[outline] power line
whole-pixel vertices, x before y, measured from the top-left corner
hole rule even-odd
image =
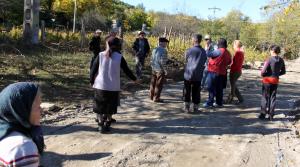
[[[209,8],[208,9],[213,11],[214,16],[213,16],[215,20],[216,17],[215,16],[217,11],[221,11],[221,8],[217,8],[215,5],[215,7]]]

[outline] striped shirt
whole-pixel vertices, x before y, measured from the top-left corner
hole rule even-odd
[[[34,142],[29,138],[18,132],[13,132],[0,141],[0,167],[38,167],[39,165],[39,157],[38,150]]]
[[[151,64],[152,70],[156,72],[166,72],[166,66],[168,59],[167,54],[168,54],[166,49],[162,47],[158,46],[160,47],[155,48],[152,53]]]

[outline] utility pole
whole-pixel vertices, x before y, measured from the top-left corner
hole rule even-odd
[[[74,13],[73,26],[73,33],[75,33],[76,23],[76,19],[77,5],[77,0],[74,0]]]
[[[216,15],[216,11],[221,11],[221,8],[213,7],[212,8],[208,8],[209,10],[213,10],[213,15],[214,13],[213,18],[214,20],[216,18],[215,13]]]

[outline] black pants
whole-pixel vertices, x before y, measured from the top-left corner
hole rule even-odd
[[[261,112],[264,114],[270,114],[270,116],[273,116],[274,114],[276,103],[276,97],[277,89],[278,85],[276,84],[263,84],[262,89],[261,109]]]
[[[198,104],[200,103],[200,99],[201,81],[190,81],[184,80],[184,101],[186,102],[190,102],[191,100],[191,93],[192,95],[192,100],[193,104]]]
[[[145,61],[145,57],[147,56],[136,56],[136,60],[135,58],[136,62],[136,67],[135,65],[136,69],[136,74],[138,79],[140,79],[142,76],[142,70],[144,66]]]

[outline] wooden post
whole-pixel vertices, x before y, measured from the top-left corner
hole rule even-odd
[[[165,29],[164,32],[163,37],[167,37],[167,27],[165,25]]]
[[[187,35],[183,34],[183,43],[184,49],[186,46],[186,36]]]
[[[168,38],[169,39],[170,39],[172,31],[172,27],[173,29],[172,25],[169,31]]]
[[[177,47],[176,46],[176,40],[177,36],[176,32],[174,32],[173,37],[173,48]]]
[[[85,34],[86,36],[85,32],[85,28],[83,19],[81,19],[81,41],[80,39],[81,50],[84,46],[85,40]]]
[[[41,22],[41,42],[43,43],[44,42],[46,38],[45,27],[45,22],[43,19]]]

